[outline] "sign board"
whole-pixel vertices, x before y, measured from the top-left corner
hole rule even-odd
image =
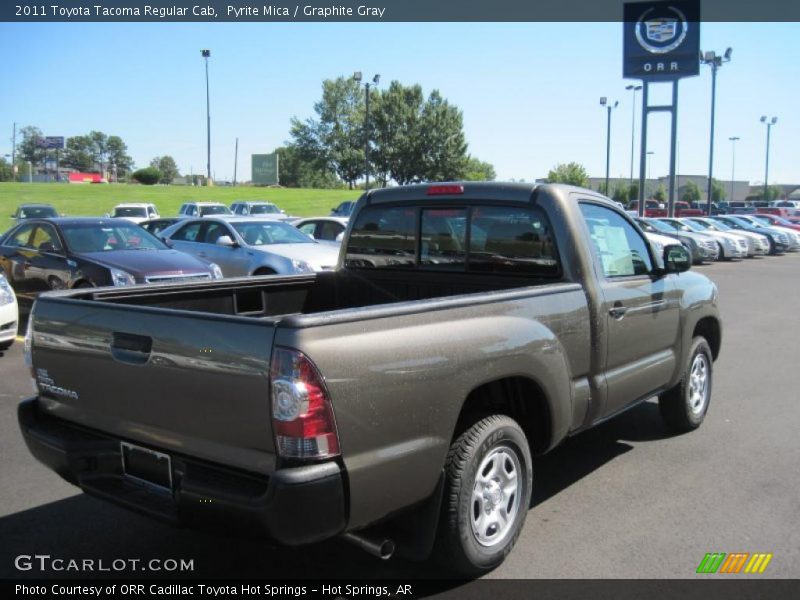
[[[638,79],[645,81],[667,81],[699,74],[700,30],[700,0],[676,0],[629,3],[624,4],[623,61],[623,77]]]
[[[256,154],[252,155],[252,183],[258,185],[278,185],[278,166],[279,158],[276,152],[271,154]]]
[[[46,137],[37,139],[37,147],[45,149],[64,149],[65,145],[64,142],[65,138],[60,136],[48,136]]]

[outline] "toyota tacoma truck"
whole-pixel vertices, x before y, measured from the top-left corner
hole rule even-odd
[[[517,540],[529,509],[535,479],[531,460],[565,440],[656,395],[666,425],[683,433],[700,426],[710,405],[713,363],[720,351],[721,329],[716,288],[706,277],[688,270],[692,259],[678,243],[656,254],[632,219],[604,196],[570,186],[484,183],[447,183],[367,191],[358,201],[343,241],[337,269],[329,272],[53,292],[38,297],[26,337],[26,356],[38,395],[19,405],[19,424],[32,455],[87,493],[177,525],[240,530],[292,546],[340,536],[379,556],[440,557],[461,574],[477,575],[499,565]]]

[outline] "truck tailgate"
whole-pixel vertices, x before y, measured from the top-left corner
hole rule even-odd
[[[268,382],[270,357],[275,329],[273,321],[158,308],[123,306],[94,301],[41,297],[34,308],[32,357],[42,410],[60,418],[168,452],[183,454],[263,474],[272,473],[275,464]]]

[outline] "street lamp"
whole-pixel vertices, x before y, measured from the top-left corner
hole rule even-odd
[[[712,183],[713,159],[714,142],[715,108],[716,74],[718,69],[723,64],[730,61],[732,52],[732,48],[728,47],[723,56],[718,56],[714,51],[704,52],[700,52],[700,62],[711,66],[712,78],[711,113],[709,158],[708,183],[707,214],[711,215],[712,192],[713,188]]]
[[[777,121],[777,117],[773,117],[768,120],[767,116],[762,116],[759,120],[767,125],[766,155],[765,177],[764,182],[764,201],[768,201],[768,176],[769,160],[770,138],[770,132],[771,128]]]
[[[606,163],[605,186],[605,195],[610,197],[609,184],[610,160],[610,139],[611,113],[612,109],[617,107],[619,103],[618,100],[614,102],[613,106],[608,102],[607,97],[600,97],[600,105],[607,108],[607,150]]]
[[[651,178],[651,171],[650,167],[651,163],[650,158],[654,153],[654,151],[648,151],[646,152],[647,156],[647,179],[650,180]]]
[[[635,119],[636,94],[638,90],[642,90],[642,85],[629,85],[625,87],[625,89],[632,92],[632,120],[631,135],[630,174],[628,194],[629,194],[633,184],[634,156]]]
[[[377,74],[372,78],[372,83],[368,82],[365,83],[365,162],[365,189],[369,189],[369,177],[370,173],[369,152],[370,137],[369,116],[370,86],[373,85],[377,86],[381,76]],[[362,79],[362,74],[360,71],[354,73],[353,78],[359,85]]]
[[[734,182],[735,168],[735,143],[741,139],[736,136],[727,138],[732,142],[732,158],[731,175],[730,192],[730,196],[729,201],[733,201]]]
[[[206,49],[201,50],[201,54],[205,61],[206,90],[207,102],[207,178],[206,185],[210,185],[211,180],[210,143],[210,106],[209,83],[208,60],[210,57],[210,50]]]

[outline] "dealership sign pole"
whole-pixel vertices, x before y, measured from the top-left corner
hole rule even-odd
[[[669,112],[671,116],[671,130],[668,205],[668,215],[673,217],[676,188],[676,162],[678,83],[680,78],[699,75],[699,44],[700,0],[677,0],[629,3],[624,4],[623,56],[623,78],[642,80],[642,125],[640,157],[639,216],[644,215],[647,144],[647,123],[650,112]],[[669,105],[649,106],[649,87],[650,83],[670,83],[672,87],[672,99]]]

